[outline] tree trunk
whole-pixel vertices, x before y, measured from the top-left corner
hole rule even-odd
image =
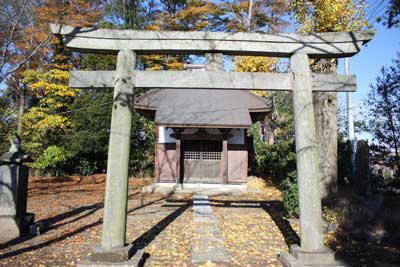
[[[19,99],[18,121],[17,126],[17,132],[21,137],[23,126],[22,117],[23,117],[25,109],[25,88],[20,88],[22,89],[21,92]]]
[[[333,92],[315,92],[313,95],[313,99],[315,118],[318,149],[321,184],[321,198],[324,199],[328,197],[331,193],[336,193],[337,189],[337,116],[338,104],[337,93]],[[322,59],[315,63],[313,70],[316,72],[329,74],[336,73],[336,63],[330,60]]]
[[[321,182],[321,196],[323,199],[329,196],[330,193],[335,193],[337,188],[337,117],[338,102],[336,93],[314,93],[313,98],[316,127],[317,140],[318,146],[319,162]]]
[[[264,121],[264,134],[263,132],[264,137],[263,138],[264,142],[271,145],[272,144],[274,144],[274,133],[272,127],[271,120],[270,116],[272,115],[269,113],[265,116]]]

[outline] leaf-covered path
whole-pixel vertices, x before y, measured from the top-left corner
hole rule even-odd
[[[91,247],[100,244],[104,188],[104,177],[100,176],[92,180],[71,178],[58,181],[38,180],[30,184],[28,204],[28,210],[36,214],[36,220],[43,234],[0,244],[0,266],[75,266],[80,259],[90,254]],[[280,266],[277,260],[277,254],[288,249],[288,244],[298,243],[298,225],[296,221],[284,219],[280,191],[272,187],[262,193],[231,196],[209,196],[209,202],[217,223],[219,234],[223,240],[223,245],[230,258],[229,263],[214,263],[210,262],[196,263],[195,266]],[[192,248],[194,232],[193,225],[192,200],[190,195],[182,195],[164,196],[156,194],[141,194],[141,187],[150,181],[146,180],[131,179],[129,189],[129,195],[127,227],[127,241],[132,242],[137,249],[145,248],[145,258],[144,266],[176,267],[192,266]],[[353,266],[375,266],[369,264],[389,251],[382,247],[372,247],[351,242],[341,243],[333,239],[332,234],[327,234],[326,239],[345,256],[356,259]],[[393,257],[400,256],[398,250],[393,250]],[[380,249],[381,253],[376,253]]]

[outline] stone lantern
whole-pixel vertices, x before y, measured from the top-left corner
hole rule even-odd
[[[3,153],[0,157],[0,223],[1,227],[0,232],[0,239],[4,241],[13,239],[25,234],[29,231],[29,225],[33,224],[35,214],[27,213],[27,200],[28,174],[29,168],[23,164],[26,162],[32,162],[31,158],[21,150],[21,141],[19,135],[15,135],[10,139],[11,146],[8,152]]]

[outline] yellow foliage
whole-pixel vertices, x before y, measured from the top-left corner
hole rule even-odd
[[[299,24],[298,31],[301,32],[321,32],[354,31],[369,27],[368,23],[365,19],[365,14],[367,6],[364,0],[317,0],[304,2],[303,0],[291,0],[291,7],[294,12],[294,16]],[[329,59],[324,66],[321,61],[313,59],[311,62],[311,68],[314,72],[327,73],[332,72],[332,66],[336,66],[336,59]]]
[[[304,2],[303,0],[291,0],[291,7],[295,13],[295,17],[299,24],[299,32],[325,32],[348,31],[353,31],[368,27],[367,21],[365,20],[366,4],[364,0],[317,0]]]
[[[275,67],[276,62],[277,64],[277,59],[275,58],[255,56],[237,56],[234,60],[235,67],[235,71],[242,72],[270,72],[274,71]]]
[[[64,107],[76,96],[76,91],[69,88],[67,85],[69,77],[69,72],[57,69],[52,69],[47,72],[38,72],[33,70],[29,70],[25,72],[24,82],[29,84],[29,88],[35,95],[39,100],[39,107],[46,108],[50,108],[50,107],[59,109]]]
[[[41,146],[41,137],[52,131],[59,131],[66,132],[71,128],[72,124],[71,120],[66,116],[62,114],[73,100],[76,94],[75,90],[70,89],[67,85],[69,77],[69,72],[57,69],[52,69],[46,72],[44,72],[31,70],[25,71],[23,82],[28,84],[28,87],[31,92],[38,100],[38,105],[30,108],[23,116],[23,123],[24,127],[23,136],[26,136],[25,139],[31,139],[30,145],[33,146],[28,149],[39,150]]]
[[[254,176],[250,177],[247,183],[247,187],[251,189],[255,189],[260,191],[263,192],[267,190],[269,186],[268,186],[267,182],[263,179],[258,177],[252,177]]]
[[[271,72],[275,71],[275,67],[278,60],[275,58],[256,56],[237,56],[234,60],[234,70],[238,72]],[[261,90],[253,90],[252,92],[259,96],[266,96],[270,94],[265,91]]]
[[[184,64],[180,58],[176,56],[164,55],[143,55],[142,58],[143,62],[145,62],[145,69],[148,70],[162,70],[166,69],[175,70],[182,70]]]
[[[50,129],[61,129],[66,132],[71,125],[71,121],[66,117],[56,114],[48,114],[48,111],[46,109],[38,107],[32,107],[28,112],[24,114],[24,124],[26,128],[30,129],[34,129],[42,133]]]

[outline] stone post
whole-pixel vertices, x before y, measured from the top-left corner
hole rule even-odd
[[[370,171],[369,164],[369,148],[368,144],[365,140],[361,140],[357,142],[357,147],[355,155],[355,174],[352,183],[353,192],[360,196],[366,196],[371,194],[371,186],[369,176]]]
[[[207,53],[205,54],[206,62],[206,70],[209,71],[224,71],[223,66],[223,54],[221,53]]]
[[[290,249],[292,254],[286,253],[281,253],[280,258],[281,263],[285,266],[302,266],[315,265],[322,266],[327,265],[332,266],[336,266],[334,255],[330,250],[323,245],[322,215],[320,189],[320,179],[318,155],[316,136],[316,130],[312,94],[312,79],[308,55],[301,53],[295,53],[290,59],[290,65],[293,77],[293,100],[295,127],[295,133],[299,202],[300,218],[301,248],[294,244]]]
[[[19,136],[15,135],[11,140],[11,147],[9,151],[0,156],[0,230],[0,243],[14,239],[28,232],[29,228],[29,225],[33,224],[35,214],[27,213],[27,201],[28,179],[28,167],[22,164],[32,160],[21,150]]]
[[[319,171],[315,121],[314,116],[312,97],[311,72],[309,66],[309,60],[307,54],[294,54],[290,59],[290,64],[293,75],[293,100],[295,127],[296,157],[297,159],[297,172],[299,192],[300,225],[301,229],[301,245],[302,249],[310,251],[318,250],[323,246],[322,223],[321,201],[320,192],[320,176]]]
[[[135,65],[135,52],[128,50],[122,50],[118,53],[117,62],[117,66],[113,100],[112,114],[108,155],[106,186],[104,205],[104,218],[102,236],[102,250],[109,250],[123,248],[126,244],[127,195],[128,189],[128,171],[130,148],[131,130],[133,107],[133,96],[134,90],[133,77],[133,73]]]

